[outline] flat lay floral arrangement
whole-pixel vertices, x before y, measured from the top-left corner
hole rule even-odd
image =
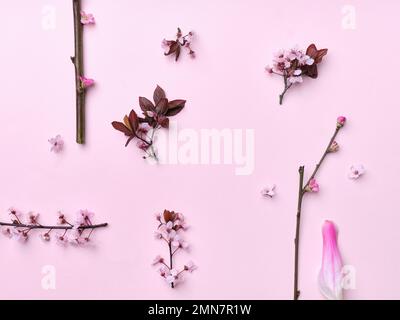
[[[315,84],[325,77],[329,79],[335,70],[328,67],[339,59],[336,46],[327,39],[309,39],[304,43],[281,49],[273,43],[256,42],[251,45],[269,53],[264,59],[250,62],[258,66],[259,78],[264,79],[263,86],[250,86],[255,98],[246,97],[246,104],[240,109],[232,103],[241,92],[231,75],[225,75],[228,84],[211,88],[206,79],[199,79],[199,65],[212,54],[211,46],[224,37],[225,30],[215,30],[215,39],[205,38],[201,25],[187,25],[178,20],[172,29],[160,24],[157,33],[160,37],[147,37],[145,27],[142,31],[146,46],[138,37],[130,40],[138,45],[129,54],[155,60],[155,68],[144,75],[140,68],[126,71],[135,81],[114,78],[119,90],[109,88],[98,62],[107,56],[93,50],[99,41],[99,35],[109,28],[103,12],[96,13],[97,6],[83,0],[70,0],[69,28],[74,54],[64,53],[70,67],[69,80],[74,92],[68,107],[75,117],[55,121],[39,142],[46,162],[47,177],[62,189],[69,172],[76,178],[71,193],[80,199],[80,203],[74,212],[44,212],[36,202],[32,203],[40,212],[22,209],[30,198],[12,198],[7,210],[0,215],[1,243],[16,240],[18,248],[41,239],[40,250],[52,247],[53,242],[59,245],[55,250],[70,254],[101,254],[103,247],[98,242],[112,241],[110,247],[129,248],[119,260],[139,268],[145,275],[133,273],[135,277],[151,279],[152,285],[171,294],[194,290],[207,272],[212,272],[224,278],[228,273],[254,281],[253,275],[261,270],[250,261],[245,269],[239,260],[237,266],[229,264],[251,254],[264,255],[273,263],[274,257],[268,250],[270,243],[254,242],[253,225],[270,230],[268,223],[279,226],[279,233],[290,245],[290,266],[278,276],[290,279],[290,285],[285,285],[286,299],[298,300],[303,298],[304,289],[315,286],[320,298],[331,300],[346,299],[344,267],[352,262],[348,231],[353,222],[344,219],[322,201],[334,196],[337,203],[348,201],[341,191],[346,188],[361,191],[371,168],[354,146],[354,139],[361,136],[357,114],[352,112],[350,103],[345,107],[326,102],[319,107],[325,110],[332,127],[322,128],[327,123],[320,113],[316,116],[305,100],[322,102]],[[207,119],[225,129],[238,123],[227,121],[235,113],[243,128],[256,128],[257,153],[268,152],[267,163],[258,163],[251,180],[226,179],[226,190],[221,189],[224,170],[214,166],[201,166],[205,176],[187,174],[191,167],[166,165],[158,159],[168,157],[159,135],[165,135],[169,145],[175,139],[182,145],[188,146],[191,139],[200,139],[186,129],[201,121],[199,132],[208,126]],[[318,255],[309,249],[306,230],[311,231],[320,248]],[[212,257],[234,257],[225,265],[213,269]],[[283,132],[298,140],[298,149],[288,145]],[[280,158],[285,165],[292,159],[291,167],[276,167],[274,157]],[[176,149],[177,158],[191,154],[192,149]],[[280,92],[271,89],[276,78],[281,78],[282,87]],[[225,157],[230,148],[225,142],[212,150],[222,149]],[[302,130],[295,118],[315,134],[307,136]],[[273,103],[266,105],[258,98],[267,95]],[[237,153],[234,133],[231,138],[233,154]],[[216,74],[226,72],[209,62]],[[306,256],[318,261],[319,266],[304,260]],[[118,69],[118,61],[108,56],[113,66]],[[211,210],[200,215],[197,206]],[[61,193],[48,201],[63,200]],[[238,241],[225,248],[231,237]],[[264,217],[251,208],[265,210]],[[203,69],[204,73],[213,78],[211,70]],[[96,94],[101,94],[104,104],[100,104]],[[337,176],[336,182],[327,182],[333,175]],[[100,211],[108,200],[113,204]],[[263,234],[266,242],[272,240],[268,234]],[[310,282],[310,270],[317,270]],[[91,188],[96,189],[96,196],[91,197]],[[264,280],[265,291],[269,291],[268,282]],[[63,127],[64,121],[74,135]],[[196,92],[205,99],[199,102]],[[92,133],[102,129],[101,136]],[[343,158],[351,161],[345,167]],[[278,144],[284,151],[274,150]],[[279,224],[283,218],[291,222]],[[265,67],[270,55],[273,60]],[[231,212],[236,205],[239,212]],[[217,275],[212,281],[218,285]],[[269,122],[276,123],[271,130]],[[284,211],[282,202],[288,203]],[[146,160],[154,160],[152,166]]]

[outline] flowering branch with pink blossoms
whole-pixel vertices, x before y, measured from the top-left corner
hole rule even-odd
[[[84,70],[83,47],[83,29],[84,25],[90,25],[96,23],[93,14],[88,14],[81,10],[81,0],[73,0],[74,28],[74,33],[75,53],[71,60],[74,65],[75,69],[76,102],[76,142],[79,144],[85,144],[85,107],[86,89],[94,84],[94,80],[84,77]]]
[[[180,271],[174,267],[173,258],[179,250],[188,248],[188,243],[181,238],[181,233],[187,230],[187,226],[184,220],[184,216],[180,213],[176,213],[173,211],[164,210],[163,214],[156,214],[156,218],[159,223],[157,230],[155,233],[155,238],[166,242],[169,252],[169,259],[167,260],[159,255],[153,260],[153,265],[160,266],[159,273],[173,289],[177,282],[181,280],[183,272],[193,272],[197,267],[190,260]]]
[[[38,229],[45,230],[44,232],[40,234],[41,239],[45,241],[50,241],[52,231],[56,230],[58,231],[55,236],[58,244],[66,245],[68,243],[78,245],[82,245],[89,242],[94,230],[99,228],[106,227],[108,223],[96,224],[91,223],[95,214],[87,210],[80,210],[77,214],[74,224],[70,223],[62,212],[58,212],[58,225],[43,225],[39,223],[39,213],[28,212],[27,222],[22,222],[23,216],[22,212],[14,208],[10,208],[8,211],[11,221],[10,223],[4,222],[0,222],[1,230],[4,235],[10,238],[14,238],[23,242],[27,241],[32,230]]]
[[[320,49],[319,51],[313,43],[307,48],[306,53],[296,47],[290,50],[282,50],[275,54],[272,67],[268,66],[266,67],[266,71],[270,74],[275,74],[280,76],[283,78],[284,86],[283,92],[279,96],[279,104],[282,105],[283,99],[286,93],[294,84],[303,82],[303,76],[307,76],[314,79],[318,77],[317,65],[321,62],[323,57],[328,53],[328,49]]]
[[[339,146],[335,139],[338,133],[345,123],[347,119],[343,116],[337,117],[337,122],[335,131],[328,144],[320,160],[317,164],[315,168],[310,177],[304,185],[304,166],[299,166],[299,187],[297,208],[296,223],[295,250],[294,275],[294,300],[298,300],[300,295],[300,291],[298,287],[298,271],[299,251],[300,229],[300,225],[301,213],[303,198],[306,193],[315,193],[319,191],[319,185],[315,177],[327,155],[330,153],[336,152],[339,150]]]
[[[162,42],[162,48],[167,49],[164,53],[165,56],[171,55],[175,54],[175,61],[178,61],[181,51],[181,47],[186,48],[190,57],[195,58],[195,51],[192,50],[191,46],[193,39],[194,33],[195,32],[191,31],[187,34],[185,35],[184,36],[180,28],[178,27],[177,29],[176,40],[169,40],[163,39]]]

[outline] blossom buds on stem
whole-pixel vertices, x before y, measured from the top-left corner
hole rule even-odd
[[[304,166],[299,166],[299,182],[298,201],[296,219],[295,251],[294,272],[294,286],[293,299],[297,301],[300,295],[300,291],[298,287],[298,268],[299,254],[300,232],[300,223],[302,206],[303,198],[305,193],[316,193],[319,191],[320,187],[315,177],[319,170],[328,153],[335,152],[337,151],[339,147],[335,139],[340,129],[345,125],[346,119],[343,115],[337,118],[337,122],[335,131],[328,144],[320,160],[317,164],[315,168],[310,177],[304,185]]]

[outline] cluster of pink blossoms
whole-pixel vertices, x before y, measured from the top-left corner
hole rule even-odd
[[[0,222],[1,228],[1,232],[6,236],[24,242],[28,240],[31,231],[36,229],[47,230],[39,235],[43,241],[51,241],[51,232],[56,231],[55,237],[58,244],[63,245],[69,244],[82,245],[88,243],[94,229],[100,225],[92,225],[94,213],[87,210],[80,210],[77,214],[73,224],[68,221],[64,213],[60,212],[57,213],[57,225],[51,226],[46,226],[39,223],[39,213],[29,212],[25,215],[19,210],[12,207],[8,210],[8,214],[11,220],[11,223]]]
[[[184,220],[184,216],[180,213],[176,213],[173,211],[164,210],[163,214],[156,214],[156,218],[159,223],[157,230],[155,233],[155,238],[166,242],[169,250],[169,261],[168,261],[159,255],[154,259],[153,264],[154,265],[160,266],[159,273],[173,289],[177,282],[182,280],[182,274],[185,272],[192,272],[198,267],[191,261],[185,264],[181,271],[174,267],[173,262],[173,257],[179,250],[188,248],[188,244],[181,236],[182,231],[187,230],[187,226]]]
[[[270,73],[274,73],[280,75],[285,75],[290,83],[299,83],[303,82],[302,73],[303,73],[301,68],[306,65],[310,66],[314,64],[315,60],[306,54],[301,50],[297,48],[294,48],[290,50],[280,50],[274,55],[272,67],[268,66],[266,67],[266,71]]]
[[[282,50],[274,55],[272,67],[267,65],[266,70],[270,74],[276,74],[282,77],[284,82],[284,90],[279,96],[279,103],[282,104],[284,95],[292,86],[294,84],[303,82],[303,76],[307,76],[314,79],[318,77],[318,72],[317,65],[321,62],[323,57],[328,53],[328,49],[317,49],[315,44],[310,44],[305,52],[297,47],[289,50]]]

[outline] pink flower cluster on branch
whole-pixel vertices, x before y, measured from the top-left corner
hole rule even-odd
[[[85,244],[91,241],[91,237],[95,229],[105,227],[109,224],[105,223],[99,224],[92,224],[94,213],[87,210],[80,210],[77,214],[75,220],[70,222],[63,212],[57,212],[57,225],[42,225],[39,221],[39,213],[29,212],[26,216],[19,210],[11,207],[8,212],[11,222],[0,222],[1,230],[5,236],[19,240],[23,242],[27,241],[32,231],[38,229],[44,231],[40,234],[40,238],[45,241],[50,241],[54,231],[54,236],[58,244],[64,245],[68,244],[81,245]]]
[[[282,104],[284,95],[294,84],[303,82],[303,76],[307,76],[314,79],[318,77],[317,65],[321,62],[323,57],[328,53],[328,49],[320,49],[319,51],[313,43],[307,49],[305,53],[301,49],[295,48],[288,50],[282,50],[276,53],[273,60],[273,66],[266,66],[266,71],[270,74],[275,74],[281,76],[284,82],[284,90],[279,96],[279,104]]]
[[[333,135],[330,140],[320,160],[317,164],[309,179],[304,184],[304,166],[300,166],[298,171],[299,173],[299,186],[297,207],[296,224],[295,248],[294,275],[294,292],[293,299],[297,301],[300,295],[300,291],[298,287],[298,269],[299,253],[300,231],[300,223],[302,206],[303,198],[306,193],[316,193],[320,191],[320,187],[315,177],[327,155],[331,153],[339,150],[339,146],[335,139],[337,135],[340,130],[346,124],[346,119],[343,115],[337,118],[336,124],[336,128]]]
[[[182,237],[182,233],[187,230],[187,226],[184,217],[181,213],[177,213],[173,211],[164,210],[163,214],[156,214],[156,218],[159,224],[156,232],[155,233],[155,238],[163,241],[167,244],[169,252],[169,259],[166,259],[159,255],[153,260],[153,265],[160,266],[159,271],[160,275],[164,278],[173,289],[179,280],[181,282],[183,273],[188,272],[192,272],[197,268],[192,261],[185,264],[180,270],[175,267],[173,259],[176,253],[180,250],[184,250],[188,248],[188,244]]]
[[[139,117],[136,112],[132,109],[129,114],[124,117],[123,122],[113,121],[112,125],[115,129],[125,134],[128,138],[125,145],[126,147],[133,139],[137,139],[137,147],[147,154],[142,158],[151,158],[158,159],[154,146],[154,138],[157,130],[162,128],[169,129],[169,118],[178,114],[184,107],[186,103],[186,100],[178,99],[169,101],[164,90],[159,86],[157,86],[153,94],[153,99],[154,103],[145,97],[139,97],[139,105],[143,113],[143,117]]]
[[[185,35],[184,36],[180,28],[177,28],[176,40],[169,40],[163,39],[162,42],[162,48],[167,49],[164,53],[166,56],[174,54],[175,56],[175,60],[176,62],[179,58],[181,53],[181,47],[185,48],[187,50],[190,57],[195,58],[195,50],[194,52],[191,46],[193,39],[194,33],[195,32],[191,31],[187,34]]]

